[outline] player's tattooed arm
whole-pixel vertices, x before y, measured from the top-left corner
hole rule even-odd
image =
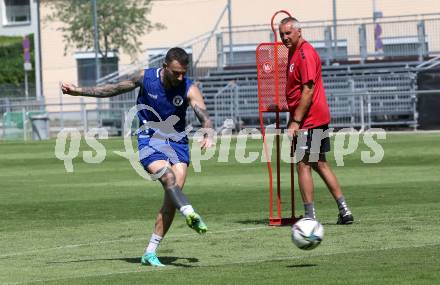
[[[188,92],[188,99],[190,104],[194,111],[194,112],[202,126],[202,128],[212,128],[213,124],[211,118],[210,118],[201,92],[197,86],[193,85],[194,86],[191,86]]]
[[[208,113],[207,110],[200,107],[196,103],[193,108],[196,115],[202,126],[202,128],[212,128],[213,125]]]
[[[144,74],[144,70],[142,70],[135,73],[130,79],[126,80],[113,84],[108,84],[92,87],[76,87],[75,85],[67,83],[62,83],[61,88],[64,94],[68,94],[74,96],[84,96],[89,97],[104,98],[116,96],[133,90],[141,85]]]
[[[204,137],[199,142],[202,150],[209,148],[214,145],[214,135],[213,124],[208,114],[206,106],[204,102],[202,94],[197,86],[194,85],[190,87],[188,93],[188,97],[189,103],[193,109],[204,130]]]

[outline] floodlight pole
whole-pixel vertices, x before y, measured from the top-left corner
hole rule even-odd
[[[231,0],[228,0],[228,24],[229,42],[229,64],[232,65],[233,63],[233,48],[232,29],[232,5]]]
[[[94,48],[95,54],[96,82],[97,83],[101,76],[100,73],[99,51],[99,32],[97,20],[97,5],[96,0],[92,0],[93,19],[94,33]]]
[[[333,31],[334,41],[334,46],[333,57],[336,57],[337,51],[337,15],[336,0],[333,0],[333,25],[334,33]]]
[[[374,0],[372,0],[373,10],[373,21],[375,24],[376,20],[376,1]]]
[[[24,71],[25,89],[25,94],[26,102],[29,98],[29,91],[28,76],[28,71],[26,70]]]
[[[100,72],[99,50],[99,33],[97,15],[97,5],[96,0],[92,0],[93,19],[94,33],[94,43],[95,59],[96,85],[98,85],[100,77],[101,77]],[[101,99],[97,97],[97,108],[98,112],[97,113],[99,125],[101,126],[101,120],[100,111],[99,111],[101,107]]]

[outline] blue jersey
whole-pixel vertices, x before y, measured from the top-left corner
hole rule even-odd
[[[182,143],[187,143],[188,139],[186,135],[182,138],[180,134],[184,134],[186,123],[186,111],[188,106],[187,95],[189,89],[193,83],[190,79],[184,78],[183,82],[179,87],[169,91],[165,90],[160,78],[160,74],[161,68],[151,68],[149,69],[145,69],[144,76],[137,100],[137,104],[143,104],[152,108],[157,114],[156,114],[150,110],[142,110],[137,114],[141,125],[149,125],[148,122],[160,122],[166,121],[169,117],[173,115],[177,116],[179,120],[174,125],[174,129],[178,139],[174,139],[171,137],[172,140]],[[143,135],[153,136],[157,129],[153,128],[149,128],[147,131],[143,132]]]

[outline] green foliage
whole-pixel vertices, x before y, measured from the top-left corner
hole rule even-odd
[[[0,62],[2,63],[0,66],[0,85],[8,84],[16,86],[24,82],[24,64],[23,49],[22,45],[23,37],[16,37],[0,36]],[[31,43],[31,60],[34,67],[34,44],[33,35],[28,35],[29,39]],[[29,72],[29,80],[30,82],[34,81],[34,72]]]
[[[14,44],[21,43],[22,39],[22,37],[16,36],[0,36],[0,47],[8,46]]]
[[[140,51],[141,42],[137,39],[144,34],[154,29],[163,29],[164,25],[157,23],[153,23],[146,18],[151,11],[151,0],[97,0],[97,6],[100,52],[103,57],[107,57],[108,52],[121,50],[133,57]],[[54,1],[43,2],[54,10],[46,19],[50,21],[55,20],[61,21],[64,25],[59,29],[63,34],[63,39],[65,43],[65,54],[69,49],[78,50],[94,50],[93,12],[91,0],[75,0],[71,1],[61,0]]]

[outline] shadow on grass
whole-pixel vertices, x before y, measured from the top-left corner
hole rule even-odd
[[[295,265],[291,265],[285,266],[288,268],[301,268],[314,267],[318,265],[315,264],[293,264]]]
[[[63,261],[59,261],[47,262],[47,264],[61,264],[86,262],[107,261],[124,261],[128,263],[139,264],[140,266],[140,263],[141,257],[123,257],[121,258],[108,258],[86,259],[79,260]],[[180,267],[194,267],[193,265],[189,264],[176,262],[176,261],[181,260],[185,260],[189,263],[195,263],[199,262],[199,259],[191,257],[182,257],[166,256],[163,256],[159,257],[161,262],[165,265],[170,265]]]
[[[234,222],[247,225],[269,225],[269,219],[247,219],[249,220],[244,220],[234,221]]]
[[[320,223],[324,226],[328,226],[341,227],[350,227],[357,224],[357,222],[355,222],[351,224],[337,224],[336,221],[334,222],[328,222]]]

